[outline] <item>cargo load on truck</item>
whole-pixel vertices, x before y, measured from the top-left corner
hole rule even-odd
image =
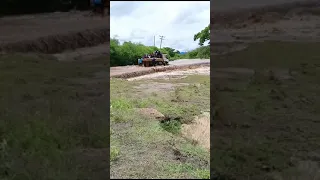
[[[163,54],[158,50],[151,54],[145,54],[142,58],[138,60],[138,65],[146,67],[152,66],[163,65],[165,66],[168,65],[168,59],[166,58],[166,54]]]

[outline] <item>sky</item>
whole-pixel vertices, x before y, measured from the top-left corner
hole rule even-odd
[[[160,35],[165,36],[161,47],[170,47],[182,51],[188,51],[199,47],[198,42],[193,40],[194,35],[206,27],[210,22],[210,1],[110,1],[110,34],[111,38],[115,37],[121,41],[119,42],[129,41],[137,43],[141,43],[148,46],[154,46],[154,35],[155,37],[155,44],[158,48],[160,45]]]

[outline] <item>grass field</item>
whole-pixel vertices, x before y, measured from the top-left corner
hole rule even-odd
[[[209,151],[201,147],[194,141],[184,138],[181,134],[183,124],[193,123],[194,116],[200,115],[202,111],[210,111],[210,81],[209,76],[192,75],[184,79],[166,80],[150,80],[128,81],[116,79],[112,80],[110,84],[111,94],[111,112],[110,116],[111,120],[111,178],[194,178],[209,179],[210,157]],[[165,117],[164,121],[158,120],[152,116],[140,113],[136,108],[153,108],[162,113]]]
[[[320,170],[319,165],[320,157],[320,64],[319,43],[301,43],[265,42],[250,45],[247,49],[226,55],[214,57],[214,66],[216,70],[212,71],[214,87],[212,91],[214,97],[212,106],[215,110],[212,146],[213,150],[213,161],[211,166],[220,177],[226,179],[269,179],[279,180],[308,179],[320,179]]]
[[[24,55],[8,55],[0,57],[0,163],[0,179],[20,179],[29,180],[41,179],[45,180],[54,179],[103,179],[108,177],[108,158],[106,149],[109,145],[109,134],[106,130],[108,126],[108,115],[106,103],[108,95],[108,83],[106,76],[100,75],[106,73],[105,57],[90,61],[61,63],[48,56]]]

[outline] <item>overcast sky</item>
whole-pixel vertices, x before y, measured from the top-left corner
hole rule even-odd
[[[210,1],[142,1],[110,1],[110,33],[111,37],[117,37],[121,42],[126,41],[139,42],[145,45],[152,46],[154,43],[154,35],[156,40],[156,46],[159,47],[160,43],[159,35],[165,36],[165,39],[162,44],[162,47],[170,47],[182,51],[186,51],[194,49],[198,47],[198,42],[193,41],[193,36],[207,26],[210,22]]]

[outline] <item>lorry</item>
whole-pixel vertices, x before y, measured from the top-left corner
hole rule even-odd
[[[165,66],[169,64],[169,60],[166,58],[166,54],[162,54],[161,56],[162,56],[161,58],[157,57],[154,57],[142,58],[142,62],[140,64],[139,62],[138,60],[138,65],[146,67],[154,66],[158,65],[162,65]]]

